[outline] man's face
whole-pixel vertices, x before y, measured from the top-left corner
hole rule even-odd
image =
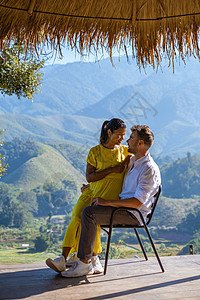
[[[138,145],[140,140],[139,140],[135,131],[133,131],[130,136],[128,140],[127,139],[128,146],[128,150],[131,154],[132,153],[136,155],[138,152]]]

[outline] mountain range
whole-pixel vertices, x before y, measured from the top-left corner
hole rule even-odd
[[[0,96],[0,119],[1,129],[7,129],[2,139],[9,140],[16,136],[24,138],[28,137],[39,141],[64,143],[69,141],[78,145],[85,145],[90,146],[98,143],[100,128],[103,120],[118,116],[124,120],[129,128],[134,124],[147,124],[152,128],[155,134],[155,143],[151,151],[157,156],[167,156],[178,157],[183,156],[188,152],[199,153],[200,145],[200,107],[199,103],[200,87],[200,79],[199,62],[191,58],[184,66],[177,63],[174,74],[172,69],[165,66],[157,71],[150,69],[140,71],[134,63],[128,63],[124,57],[120,62],[115,58],[113,67],[108,58],[97,63],[69,63],[65,65],[50,65],[45,67],[41,92],[35,95],[33,103],[26,99],[18,99],[14,96]],[[131,131],[127,130],[127,137]]]

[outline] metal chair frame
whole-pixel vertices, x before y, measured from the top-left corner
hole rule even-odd
[[[137,229],[140,228],[144,228],[146,232],[154,252],[161,269],[164,273],[164,269],[156,249],[148,229],[148,226],[151,220],[157,204],[161,191],[161,186],[159,186],[159,191],[155,194],[153,203],[152,204],[151,211],[148,215],[145,221],[143,216],[139,209],[135,208],[129,209],[131,208],[120,207],[113,210],[110,221],[110,225],[101,225],[101,227],[108,235],[107,245],[107,249],[105,259],[104,271],[104,275],[106,274],[107,268],[108,258],[110,246],[111,237],[113,228],[134,228],[135,233],[139,243],[144,256],[147,261],[149,259],[148,258],[141,240],[138,233]],[[128,211],[129,214],[132,215],[130,211],[136,211],[139,213],[142,223],[141,225],[122,225],[124,224],[113,225],[114,221],[114,217],[117,212],[123,210]],[[106,228],[110,228],[108,230],[104,229]]]

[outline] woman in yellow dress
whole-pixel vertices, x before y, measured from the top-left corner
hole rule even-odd
[[[62,256],[53,260],[48,258],[46,261],[47,265],[58,272],[64,271],[67,257],[72,253],[77,251],[78,247],[81,230],[81,217],[83,209],[91,204],[91,199],[95,197],[101,197],[108,200],[113,199],[118,199],[119,193],[121,192],[124,174],[127,165],[128,165],[130,157],[128,151],[128,146],[120,145],[126,133],[126,125],[122,120],[115,118],[109,121],[105,121],[102,126],[100,138],[100,144],[90,149],[87,159],[86,178],[89,184],[86,189],[84,189],[73,210],[71,220],[66,231],[62,246]],[[94,267],[95,273],[99,273],[103,271],[103,269],[96,254],[102,251],[100,239],[100,225],[97,230],[97,233],[93,251],[94,253],[92,260]],[[71,264],[75,261],[72,259]]]

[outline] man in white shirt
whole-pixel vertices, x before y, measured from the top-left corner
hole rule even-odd
[[[145,218],[149,214],[153,198],[157,191],[161,182],[160,170],[150,155],[149,149],[153,143],[154,139],[153,133],[147,125],[136,125],[131,128],[132,133],[127,141],[129,147],[128,151],[134,154],[130,161],[129,167],[124,179],[122,191],[119,196],[119,200],[107,200],[97,197],[92,199],[92,206],[86,207],[82,214],[82,227],[78,253],[77,255],[80,260],[76,263],[67,271],[60,273],[65,277],[77,277],[89,274],[93,274],[93,268],[91,263],[91,259],[93,251],[93,247],[96,235],[97,228],[97,224],[109,225],[112,212],[117,207],[138,208],[142,213]],[[135,213],[131,215],[128,212],[120,211],[115,216],[114,224],[129,224],[136,225],[140,224],[140,217]]]

